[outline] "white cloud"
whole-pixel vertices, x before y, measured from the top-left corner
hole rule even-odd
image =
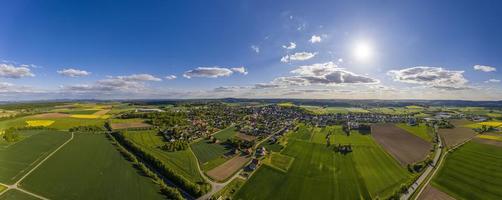
[[[57,73],[63,75],[63,76],[72,77],[81,77],[90,75],[91,73],[87,71],[83,70],[76,69],[70,68],[67,69],[59,70],[58,69]]]
[[[187,71],[182,75],[186,78],[198,77],[213,78],[215,78],[229,76],[234,73],[233,72],[233,71],[227,68],[224,68],[216,66],[217,67],[199,67],[195,69]]]
[[[12,78],[16,79],[26,77],[31,77],[35,76],[28,67],[22,67],[24,66],[18,67],[17,67],[11,64],[0,64],[0,77],[5,78]]]
[[[496,70],[496,68],[494,67],[483,65],[477,65],[473,66],[473,69],[477,71],[488,72],[495,72]]]
[[[309,41],[312,43],[320,43],[322,41],[321,36],[313,35]]]
[[[451,89],[455,88],[459,89],[462,88],[466,88],[465,84],[469,81],[463,76],[464,71],[456,71],[448,70],[438,67],[417,66],[417,67],[406,68],[399,70],[391,70],[386,74],[393,77],[394,81],[416,84],[425,85],[437,88],[446,89]]]
[[[173,75],[170,75],[163,77],[167,80],[173,80],[177,78],[177,76]]]
[[[7,93],[35,93],[40,92],[31,87],[25,86],[21,86],[15,85],[11,83],[5,82],[0,82],[0,93],[4,94]]]
[[[134,75],[124,76],[117,76],[117,79],[119,79],[127,81],[161,81],[162,79],[149,74],[132,74]]]
[[[321,85],[328,86],[340,84],[372,84],[379,83],[378,80],[351,72],[339,67],[333,62],[329,62],[325,63],[317,63],[317,64],[301,66],[290,72],[296,75],[292,76],[279,77],[275,79],[270,83],[266,84],[256,84],[255,89],[272,88],[291,86],[298,86]]]
[[[308,60],[316,56],[317,54],[317,52],[312,53],[310,52],[298,52],[296,53],[291,55],[287,55],[281,58],[281,62],[286,63],[290,62],[291,61],[301,61]]]
[[[249,74],[248,73],[247,69],[244,67],[234,67],[236,68],[231,68],[232,71],[245,75]]]
[[[296,48],[296,43],[292,42],[290,42],[289,45],[284,45],[282,46],[283,48],[288,50],[292,50]]]
[[[255,45],[251,45],[250,48],[256,53],[260,53],[260,49],[259,46]]]
[[[490,79],[484,82],[487,83],[499,83],[502,81],[498,79]]]

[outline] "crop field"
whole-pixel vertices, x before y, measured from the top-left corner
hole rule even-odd
[[[49,120],[54,122],[47,127],[54,128],[60,130],[67,130],[73,127],[78,126],[104,126],[105,119],[80,119],[68,117],[53,117],[41,118],[40,115],[32,115],[34,116],[29,116],[11,119],[0,121],[0,129],[6,129],[10,127],[25,127],[28,125],[26,121],[42,121]]]
[[[445,193],[440,190],[435,188],[435,187],[428,185],[427,185],[423,192],[418,198],[418,200],[455,200],[454,198]]]
[[[51,199],[161,199],[164,197],[158,192],[159,188],[147,177],[141,176],[131,163],[127,162],[113,146],[104,134],[76,134],[73,140],[57,152],[25,179],[20,183],[21,187]]]
[[[142,128],[151,127],[152,125],[142,122],[126,122],[124,123],[113,123],[110,125],[112,129],[117,130],[121,129],[136,128]]]
[[[220,181],[224,181],[231,177],[230,176],[234,174],[240,169],[250,160],[250,156],[235,156],[222,164],[208,171],[207,170],[207,175],[213,179],[213,180]]]
[[[452,120],[452,122],[455,126],[454,128],[450,129],[439,129],[439,133],[441,137],[443,137],[444,140],[447,147],[451,147],[461,143],[471,138],[476,136],[476,134],[471,128],[463,127],[470,122],[463,120]]]
[[[294,158],[290,156],[288,156],[278,153],[271,153],[270,157],[268,158],[270,159],[269,161],[272,166],[277,168],[286,172],[294,161]]]
[[[432,128],[429,127],[424,124],[423,123],[416,126],[410,126],[406,124],[402,123],[400,124],[396,124],[396,126],[405,130],[410,133],[419,137],[425,140],[425,141],[432,142],[433,137],[432,136]]]
[[[374,141],[370,135],[365,135],[355,132],[349,136],[345,135],[339,126],[330,127],[323,129],[300,126],[299,133],[291,133],[287,147],[280,153],[295,158],[287,172],[282,171],[266,165],[262,165],[237,193],[234,199],[365,199],[390,196],[397,187],[411,177],[409,173],[403,168]],[[333,141],[337,144],[353,144],[353,152],[344,155],[335,152],[326,146],[325,138],[328,133],[334,134]]]
[[[197,168],[196,158],[192,154],[189,149],[181,151],[171,152],[165,151],[159,148],[164,144],[162,136],[157,135],[156,131],[124,131],[124,136],[130,139],[135,143],[140,146],[146,151],[156,157],[160,160],[167,166],[174,170],[184,177],[191,181],[195,183],[203,180]]]
[[[54,123],[54,121],[52,120],[27,120],[26,122],[28,127],[35,127],[40,126],[47,127]]]
[[[437,175],[433,180],[432,185],[458,199],[502,199],[502,171],[502,147],[495,146],[471,141],[448,155],[444,164]]]
[[[64,113],[74,115],[88,115],[93,114],[101,110],[89,109],[83,109],[81,110],[69,110],[62,113]]]
[[[496,135],[491,135],[486,134],[477,136],[479,138],[484,139],[497,141],[502,142],[502,136]]]
[[[14,183],[33,167],[35,165],[67,140],[69,139],[69,134],[61,132],[42,130],[32,130],[28,131],[22,131],[21,133],[25,138],[22,140],[12,144],[5,144],[0,147],[0,182],[10,184]]]
[[[212,141],[205,139],[199,141],[191,144],[191,148],[194,153],[197,157],[200,163],[202,168],[206,171],[212,169],[221,164],[222,164],[230,158],[225,154],[229,154],[231,149],[223,144],[226,140],[231,138],[236,135],[236,128],[232,126],[220,131],[214,134],[214,137],[218,139],[221,143],[213,143]]]
[[[403,166],[423,160],[427,155],[432,147],[432,144],[402,129],[397,127],[393,124],[376,124],[371,126],[371,132],[376,141],[386,150],[398,160]]]
[[[355,113],[368,113],[369,111],[362,108],[342,107],[326,107],[314,106],[302,105],[300,107],[317,114],[328,114],[335,113],[346,114],[350,112]]]

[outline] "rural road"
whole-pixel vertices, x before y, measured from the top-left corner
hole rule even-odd
[[[18,180],[18,181],[11,185],[8,185],[1,183],[0,184],[1,185],[8,188],[1,192],[0,191],[0,196],[7,192],[7,191],[12,189],[17,190],[40,199],[44,200],[48,200],[48,198],[42,196],[28,191],[21,188],[19,188],[19,184],[29,175],[34,171],[40,166],[53,155],[68,143],[74,138],[74,133],[71,133],[71,138],[69,139],[52,152],[34,167]]]
[[[428,166],[424,173],[408,188],[407,192],[400,197],[401,200],[408,200],[422,184],[425,180],[427,185],[429,181],[439,168],[439,165],[445,157],[442,152],[443,148],[443,142],[440,136],[439,135],[437,127],[436,128],[435,126],[434,131],[438,139],[438,143],[436,146],[436,150],[434,158],[431,165],[428,165]],[[421,187],[421,188],[418,195],[416,196],[418,197],[425,187]],[[429,175],[432,173],[431,177]]]

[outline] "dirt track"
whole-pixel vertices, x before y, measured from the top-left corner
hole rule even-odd
[[[393,124],[376,124],[371,126],[371,134],[380,145],[388,152],[399,161],[402,166],[420,161],[424,159],[429,152],[433,145],[416,136],[409,133]]]
[[[231,176],[241,168],[250,158],[251,157],[245,156],[236,156],[217,167],[207,172],[207,175],[213,179],[213,180],[220,181],[220,182],[225,180]]]

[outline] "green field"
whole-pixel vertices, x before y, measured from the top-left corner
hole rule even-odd
[[[365,199],[390,196],[404,181],[411,177],[409,173],[403,168],[374,141],[370,135],[364,135],[354,132],[350,136],[346,136],[339,126],[321,129],[308,127],[300,125],[299,131],[290,134],[287,147],[280,153],[295,158],[287,173],[263,164],[234,197],[238,199]],[[345,155],[336,153],[326,146],[326,137],[328,133],[334,134],[330,139],[334,143],[353,144],[354,152]]]
[[[431,136],[432,132],[431,128],[427,126],[428,125],[422,123],[416,126],[410,126],[406,124],[402,123],[400,124],[396,124],[396,126],[405,130],[410,133],[419,137],[429,142],[432,142],[433,137]]]
[[[51,199],[162,199],[163,197],[159,192],[159,188],[152,182],[150,178],[140,175],[138,171],[130,163],[126,161],[109,141],[104,134],[76,134],[74,139],[50,158],[25,179],[21,183],[21,187]]]
[[[195,158],[192,153],[189,149],[181,151],[171,152],[165,151],[159,148],[161,146],[165,143],[162,137],[158,135],[155,131],[128,131],[124,132],[124,136],[128,138],[138,145],[142,147],[147,152],[158,158],[160,160],[166,165],[177,172],[181,175],[194,183],[204,181],[200,174],[197,168],[197,162]]]
[[[70,114],[85,114],[85,115],[89,114],[93,114],[101,110],[89,109],[84,109],[82,110],[72,110],[66,111],[63,113]]]
[[[67,140],[69,139],[69,134],[61,132],[42,130],[33,130],[29,131],[23,131],[20,133],[26,137],[22,140],[12,144],[4,143],[0,148],[0,182],[9,184],[13,184],[25,174],[30,169]]]
[[[51,119],[53,118],[48,119],[40,118],[33,118],[29,116],[25,117],[23,117],[6,120],[0,121],[0,129],[6,129],[12,127],[26,127],[27,123],[25,122],[28,120],[51,120],[55,122],[49,126],[47,127],[52,128],[54,128],[60,130],[67,130],[73,127],[78,126],[104,126],[105,120],[103,119],[80,119],[68,117],[69,118],[59,118]]]
[[[17,190],[10,190],[0,196],[0,200],[37,200],[39,199],[30,195]]]
[[[502,148],[500,147],[474,142],[469,142],[447,156],[444,164],[437,175],[433,180],[432,184],[441,190],[458,199],[502,199]]]
[[[194,153],[197,157],[200,163],[202,168],[206,171],[211,169],[223,163],[229,159],[223,156],[231,150],[221,143],[225,142],[228,139],[232,138],[236,132],[236,128],[233,126],[222,130],[214,134],[214,137],[221,141],[218,145],[209,140],[203,139],[195,143],[191,144],[191,148]]]
[[[270,164],[275,167],[284,171],[287,171],[293,162],[295,158],[288,156],[278,153],[272,153],[270,156]]]

